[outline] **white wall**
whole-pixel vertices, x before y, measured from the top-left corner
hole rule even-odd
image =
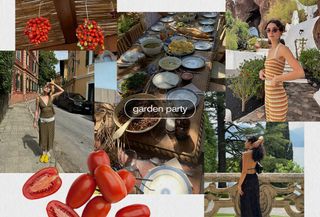
[[[233,70],[238,69],[241,64],[242,62],[243,64],[244,60],[255,59],[260,59],[267,55],[267,49],[263,49],[259,52],[240,51],[226,50],[226,70]]]

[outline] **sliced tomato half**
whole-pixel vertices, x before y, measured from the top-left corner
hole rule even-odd
[[[134,204],[125,207],[121,209],[116,213],[115,217],[150,217],[150,211],[149,207],[143,204]]]
[[[55,167],[49,167],[42,169],[37,172],[28,179],[24,185],[22,190],[25,197],[32,200],[42,198],[51,195],[59,190],[62,184],[62,180],[59,176],[58,171]]]
[[[49,202],[46,208],[46,209],[48,216],[49,217],[79,217],[79,215],[71,208],[65,204],[59,201],[55,200]]]

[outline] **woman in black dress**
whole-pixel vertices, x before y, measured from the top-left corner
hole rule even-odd
[[[241,217],[262,217],[260,206],[259,183],[256,169],[257,163],[264,157],[263,138],[261,135],[258,140],[255,136],[251,136],[253,137],[248,138],[245,143],[245,147],[246,151],[242,153],[241,172],[240,179],[238,185],[238,191],[240,196]]]

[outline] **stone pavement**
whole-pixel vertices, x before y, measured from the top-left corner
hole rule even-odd
[[[301,83],[289,82],[285,84],[285,88],[288,96],[289,103],[288,108],[288,112],[287,117],[288,121],[320,121],[320,105],[318,105],[316,101],[313,97],[314,93],[319,90],[306,83]],[[242,122],[265,121],[265,110],[264,105],[245,116],[236,121]]]
[[[10,106],[3,120],[0,124],[0,173],[30,173],[35,172],[42,168],[50,166],[55,166],[55,161],[52,157],[49,163],[45,164],[39,162],[39,157],[41,153],[41,150],[38,144],[38,130],[33,128],[33,118],[30,112],[28,107],[28,103],[19,103],[14,105]],[[62,171],[61,167],[57,165],[58,170]]]

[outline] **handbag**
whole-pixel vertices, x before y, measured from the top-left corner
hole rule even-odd
[[[259,162],[257,162],[255,168],[255,169],[258,174],[262,173],[263,169],[263,167],[261,163]]]

